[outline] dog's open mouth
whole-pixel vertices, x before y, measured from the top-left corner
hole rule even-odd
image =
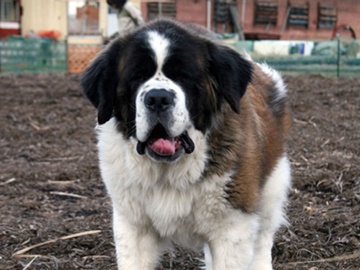
[[[159,124],[154,127],[147,141],[143,142],[138,141],[137,148],[137,152],[141,155],[145,154],[146,149],[148,149],[148,153],[155,158],[159,159],[169,157],[177,158],[181,154],[182,148],[188,154],[193,152],[195,147],[193,142],[186,131],[177,137],[170,137],[163,126]]]

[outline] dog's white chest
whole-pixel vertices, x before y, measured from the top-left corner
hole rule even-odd
[[[99,148],[100,166],[102,170],[102,175],[113,202],[118,205],[118,209],[124,212],[128,211],[125,215],[132,219],[135,224],[139,222],[143,224],[150,220],[152,225],[162,236],[169,236],[186,227],[190,227],[196,223],[194,216],[197,216],[199,201],[203,200],[203,193],[216,188],[211,186],[212,181],[208,180],[204,183],[201,179],[206,160],[206,145],[204,136],[200,132],[193,130],[189,131],[197,146],[197,152],[190,155],[169,166],[151,161],[148,157],[138,155],[134,150],[135,142],[126,142],[116,130],[113,120],[99,127]]]
[[[151,220],[152,224],[159,233],[160,235],[165,236],[174,235],[177,231],[185,229],[183,227],[190,223],[194,223],[193,217],[194,211],[194,206],[196,202],[195,195],[197,188],[185,190],[180,190],[169,187],[158,185],[147,193],[146,198],[143,202],[143,206],[146,214]]]

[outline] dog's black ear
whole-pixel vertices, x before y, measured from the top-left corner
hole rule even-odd
[[[252,66],[250,62],[245,59],[236,51],[228,47],[210,42],[208,44],[209,71],[214,81],[214,86],[218,93],[223,96],[235,113],[240,113],[240,100],[246,90],[247,86],[251,79],[252,73]]]
[[[98,123],[102,124],[108,121],[112,117],[114,104],[116,96],[116,90],[119,80],[119,58],[121,49],[119,41],[114,41],[107,46],[93,61],[84,73],[81,82],[84,94],[98,110]]]

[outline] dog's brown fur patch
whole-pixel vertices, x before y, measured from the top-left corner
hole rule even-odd
[[[285,99],[279,101],[276,105],[278,109],[276,112],[272,110],[271,105],[273,99],[276,91],[275,84],[261,69],[254,64],[254,72],[252,81],[249,85],[247,90],[240,103],[240,114],[237,114],[231,110],[229,106],[226,106],[222,114],[222,120],[219,121],[217,128],[213,131],[209,137],[209,159],[206,174],[214,174],[221,175],[230,171],[233,171],[232,180],[225,186],[225,191],[228,200],[233,207],[244,211],[250,213],[256,210],[262,186],[273,169],[277,161],[284,152],[285,142],[286,135],[291,125],[291,119],[288,106]]]

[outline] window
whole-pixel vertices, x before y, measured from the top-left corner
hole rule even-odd
[[[256,2],[255,13],[255,18],[254,23],[257,24],[263,24],[270,25],[268,24],[277,25],[278,7],[277,3],[270,1],[258,1]]]
[[[147,4],[148,10],[148,20],[150,20],[154,19],[158,17],[168,17],[175,18],[176,16],[176,5],[175,1],[157,1],[159,2],[154,1]]]
[[[99,1],[95,0],[91,1],[81,1],[75,0],[77,1],[69,1],[68,6],[68,30],[70,35],[96,35],[100,33],[99,28]]]
[[[309,20],[308,16],[309,12],[309,8],[308,3],[290,3],[289,6],[288,13],[289,11],[288,20],[288,26],[296,26],[303,27],[307,28]]]
[[[18,22],[19,20],[19,4],[17,0],[1,0],[0,3],[0,21]]]
[[[337,11],[335,7],[330,6],[326,6],[319,4],[318,11],[318,29],[331,28],[335,28],[337,20]]]

